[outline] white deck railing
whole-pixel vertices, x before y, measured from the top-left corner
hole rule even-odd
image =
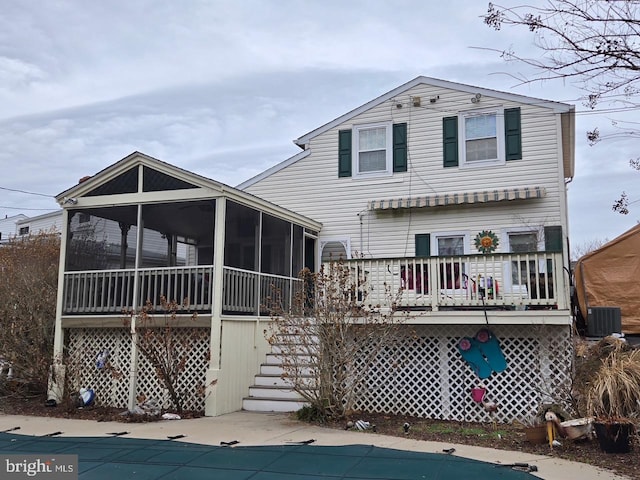
[[[286,310],[291,304],[296,287],[302,283],[300,279],[283,276],[249,271],[231,267],[223,267],[224,280],[223,293],[223,312],[234,313],[256,314],[260,313],[269,314],[272,302],[280,302],[280,307]]]
[[[388,307],[395,298],[401,307],[436,310],[449,307],[456,308],[489,306],[520,310],[549,307],[568,310],[569,306],[566,296],[565,277],[561,254],[538,252],[517,254],[512,253],[419,258],[357,259],[346,261],[351,270],[354,282],[358,285],[359,297],[364,305]]]
[[[365,305],[389,307],[399,291],[398,305],[405,308],[437,310],[487,306],[521,310],[535,308],[569,309],[561,254],[540,252],[524,254],[501,254],[416,258],[354,259],[346,262],[358,287],[358,300]],[[178,267],[68,272],[64,275],[63,314],[88,314],[121,313],[143,305],[148,299],[158,310],[161,296],[181,303],[186,299],[190,310],[210,311],[213,303],[213,266]],[[285,311],[302,282],[296,278],[255,272],[231,267],[223,267],[222,309],[224,313],[253,315],[269,313],[270,305],[275,299]]]
[[[191,311],[211,311],[213,301],[213,266],[186,266],[137,269],[66,272],[64,277],[63,314],[117,314],[130,311],[136,306],[140,309],[148,300],[158,311],[162,295],[168,300],[174,300],[181,304],[185,303]],[[229,267],[223,267],[223,312],[254,315],[260,312],[268,314],[268,305],[277,297],[284,308],[288,308],[295,290],[295,285],[302,283],[299,279],[250,271]]]

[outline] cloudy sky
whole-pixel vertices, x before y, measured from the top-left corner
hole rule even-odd
[[[575,104],[578,111],[576,133],[577,158],[576,177],[569,187],[572,244],[576,245],[617,236],[640,220],[640,201],[627,217],[612,212],[610,207],[621,191],[628,192],[632,201],[640,198],[640,172],[631,171],[627,160],[637,156],[633,139],[624,136],[589,147],[585,132],[597,126],[604,135],[617,132],[611,122],[620,114],[590,111],[581,103],[579,90],[562,81],[521,85],[512,75],[529,73],[522,65],[507,64],[490,48],[513,49],[534,56],[539,55],[527,30],[507,29],[497,32],[481,22],[488,3],[480,0],[455,0],[448,2],[360,0],[115,0],[92,2],[80,0],[2,0],[0,15],[0,181],[0,215],[37,215],[58,208],[51,197],[136,150],[233,186],[300,151],[291,140],[420,75]],[[8,189],[44,194],[30,195]]]

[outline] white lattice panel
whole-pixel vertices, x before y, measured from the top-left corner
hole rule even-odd
[[[123,328],[65,329],[67,354],[66,367],[67,374],[76,389],[83,387],[95,389],[96,404],[126,409],[128,405],[132,357],[131,338],[127,329]],[[204,392],[206,371],[209,363],[209,328],[181,328],[174,331],[182,343],[186,342],[187,366],[178,384],[178,390],[185,400],[183,407],[187,410],[204,411]],[[143,356],[139,355],[136,377],[136,396],[140,395],[158,400],[164,409],[172,407],[168,395],[158,379],[155,370]],[[99,354],[105,351],[109,352],[107,368],[97,369],[96,360]]]
[[[179,356],[187,355],[186,367],[179,380],[177,387],[178,395],[184,399],[183,407],[185,410],[204,411],[204,398],[206,372],[209,362],[209,328],[180,328],[173,330],[173,334],[177,336],[177,350]],[[143,396],[148,399],[152,398],[158,400],[163,408],[172,408],[172,403],[168,392],[156,375],[154,368],[146,358],[140,354],[138,361],[136,396]]]
[[[456,347],[459,339],[465,336],[473,337],[480,326],[416,326],[417,335],[404,338],[399,345],[380,353],[375,363],[370,366],[366,381],[358,389],[355,409],[363,411],[397,413],[434,418],[467,421],[489,421],[493,419],[483,406],[471,399],[471,389],[481,383],[487,388],[487,398],[496,402],[499,406],[494,419],[501,421],[523,420],[538,408],[541,403],[546,402],[570,382],[572,346],[569,326],[491,326],[499,341],[508,364],[506,371],[492,374],[488,379],[480,380],[462,358]]]
[[[84,387],[93,389],[96,393],[96,404],[121,408],[127,408],[129,383],[129,375],[131,360],[131,341],[128,332],[123,328],[110,328],[92,329],[66,329],[67,350],[66,371],[70,380],[76,389]],[[102,352],[109,352],[107,366],[101,369],[97,368],[96,363],[97,357]]]

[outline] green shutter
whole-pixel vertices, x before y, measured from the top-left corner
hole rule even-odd
[[[445,117],[443,120],[443,167],[453,167],[458,166],[458,117]]]
[[[352,174],[352,155],[351,151],[352,147],[352,134],[351,130],[339,130],[339,160],[338,177],[350,177]]]
[[[430,234],[415,234],[415,257],[430,257]]]
[[[504,112],[505,140],[505,152],[506,160],[515,160],[522,159],[521,132],[521,114],[519,106],[518,108],[505,109]]]
[[[562,226],[544,226],[545,246],[545,250],[548,252],[563,252]]]
[[[393,172],[407,172],[407,123],[393,124]]]

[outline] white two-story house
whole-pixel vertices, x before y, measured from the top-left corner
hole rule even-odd
[[[184,406],[216,415],[240,409],[270,349],[263,332],[270,316],[263,306],[274,284],[286,294],[294,290],[302,267],[317,269],[322,262],[342,257],[358,275],[366,302],[385,305],[387,288],[403,291],[399,307],[407,314],[408,334],[402,346],[381,356],[355,406],[363,411],[399,412],[436,418],[486,420],[489,414],[471,396],[471,389],[481,384],[498,407],[498,419],[522,418],[552,397],[569,381],[572,355],[568,265],[566,183],[573,177],[574,109],[568,105],[434,79],[419,77],[295,140],[302,152],[234,188],[136,152],[58,195],[62,209],[62,239],[55,350],[58,359],[71,359],[80,384],[95,389],[99,403],[131,408],[139,395],[167,400],[153,368],[139,353],[122,321],[123,311],[135,311],[148,301],[157,306],[160,296],[189,300],[189,309],[199,312],[195,323],[186,322],[182,331],[194,338],[182,391],[188,398]],[[460,354],[459,341],[488,326],[499,343],[508,367],[481,379]],[[95,358],[106,351],[116,376],[96,367]]]
[[[419,77],[294,140],[302,152],[238,186],[246,191],[322,222],[318,243],[322,262],[343,255],[364,278],[370,304],[385,304],[383,285],[404,289],[401,301],[422,341],[407,340],[407,346],[375,369],[379,377],[371,381],[380,388],[358,400],[357,409],[391,411],[442,418],[485,419],[487,414],[470,397],[471,388],[482,383],[499,407],[498,415],[507,420],[524,414],[565,384],[571,368],[571,325],[567,241],[567,184],[574,175],[574,106],[430,78]],[[509,368],[480,380],[464,363],[456,346],[460,337],[471,336],[487,323],[499,340]]]

